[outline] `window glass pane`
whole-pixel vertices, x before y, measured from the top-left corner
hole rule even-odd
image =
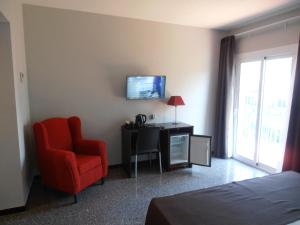
[[[256,130],[258,103],[259,93],[259,89],[261,66],[261,61],[255,61],[251,62],[247,62],[241,63],[240,74],[239,98],[238,105],[237,135],[236,138],[236,153],[239,155],[251,160],[254,160],[255,150],[255,144]]]
[[[290,94],[292,85],[292,57],[288,57],[286,58],[281,58],[265,60],[264,77],[263,90],[262,97],[261,118],[260,134],[259,137],[258,154],[259,162],[264,164],[273,168],[281,168],[285,146],[290,104]]]

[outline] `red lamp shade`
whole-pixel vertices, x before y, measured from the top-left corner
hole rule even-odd
[[[181,105],[185,105],[185,104],[181,96],[171,96],[170,99],[169,99],[167,104],[169,105],[176,106]]]

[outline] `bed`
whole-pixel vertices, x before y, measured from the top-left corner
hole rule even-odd
[[[155,198],[151,200],[148,210],[146,220],[146,225],[280,225],[294,223],[300,219],[300,174],[295,172],[290,171],[278,174],[236,182],[210,188],[183,193],[165,197]]]

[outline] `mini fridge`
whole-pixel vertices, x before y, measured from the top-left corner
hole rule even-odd
[[[178,135],[174,135],[170,136],[170,165],[172,165],[184,163],[188,163],[189,149],[189,134],[176,134]]]

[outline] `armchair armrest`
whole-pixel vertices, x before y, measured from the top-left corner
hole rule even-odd
[[[75,194],[75,193],[79,192],[80,186],[80,178],[77,166],[75,155],[73,152],[59,149],[48,148],[43,154],[44,158],[43,163],[44,177],[48,184],[53,185],[62,190],[71,194]]]
[[[77,141],[75,145],[75,150],[76,148],[77,153],[81,154],[96,155],[100,155],[102,164],[104,176],[108,175],[107,174],[108,168],[107,154],[106,147],[106,143],[102,141],[98,140],[82,140],[84,139]]]

